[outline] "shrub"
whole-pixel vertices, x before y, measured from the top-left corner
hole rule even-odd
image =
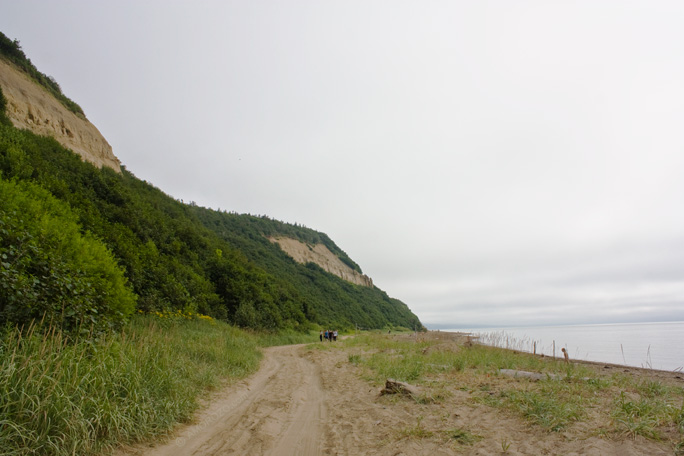
[[[26,183],[17,184],[0,179],[0,199],[3,203],[0,212],[0,323],[26,324],[37,319],[46,319],[68,331],[101,332],[121,325],[134,310],[136,297],[127,285],[123,272],[106,246],[88,233],[81,233],[75,216],[66,204],[57,200],[46,191],[34,184]]]

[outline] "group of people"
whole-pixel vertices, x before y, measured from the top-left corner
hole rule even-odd
[[[319,337],[321,342],[325,339],[327,341],[335,341],[337,340],[338,332],[337,330],[327,330],[323,331],[320,331]]]

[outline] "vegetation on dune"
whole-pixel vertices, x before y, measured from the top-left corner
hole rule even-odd
[[[651,379],[645,380],[622,373],[610,375],[599,373],[586,365],[571,363],[483,345],[410,335],[389,336],[377,333],[370,333],[342,341],[342,346],[350,350],[349,362],[364,369],[366,379],[378,385],[391,378],[423,386],[422,396],[415,399],[423,403],[444,402],[456,387],[468,393],[470,401],[500,409],[521,417],[530,423],[549,432],[572,431],[583,432],[589,428],[595,435],[641,437],[654,440],[670,442],[680,451],[684,446],[684,387]],[[546,379],[535,382],[525,378],[514,378],[501,375],[500,368],[549,374]],[[438,434],[441,430],[421,427],[421,431],[426,435]]]
[[[22,49],[18,40],[12,40],[0,31],[0,56],[8,60],[32,78],[37,83],[43,87],[49,92],[66,107],[80,117],[85,119],[85,115],[81,107],[63,94],[61,88],[55,79],[40,72],[25,54]]]

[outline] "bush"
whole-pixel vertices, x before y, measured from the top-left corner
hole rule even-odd
[[[34,184],[26,183],[17,184],[0,179],[0,200],[4,201],[0,214],[0,324],[12,323],[22,325],[38,319],[45,319],[69,332],[78,331],[99,333],[120,326],[135,309],[135,296],[127,285],[123,272],[106,246],[89,234],[80,232],[76,217],[65,203],[58,201],[46,191]]]

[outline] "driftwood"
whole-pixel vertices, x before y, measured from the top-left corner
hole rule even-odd
[[[385,388],[381,390],[380,395],[391,394],[402,394],[414,397],[416,397],[421,394],[421,390],[419,387],[403,382],[398,381],[391,379],[387,379],[385,384]]]
[[[498,373],[516,378],[527,378],[533,380],[543,380],[548,378],[555,379],[561,378],[560,376],[555,374],[541,373],[532,372],[516,370],[508,369],[500,369]]]

